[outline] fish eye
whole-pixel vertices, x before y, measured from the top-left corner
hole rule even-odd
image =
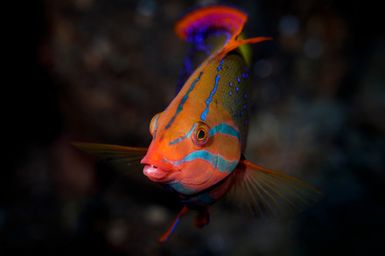
[[[160,115],[160,113],[155,114],[151,120],[149,127],[149,131],[152,136],[154,136],[156,132],[158,124],[158,119]]]
[[[204,140],[206,136],[206,134],[205,130],[201,129],[197,132],[197,139],[200,140]]]
[[[205,123],[199,122],[196,127],[196,128],[192,137],[194,144],[198,146],[202,146],[206,144],[208,142],[209,128]]]

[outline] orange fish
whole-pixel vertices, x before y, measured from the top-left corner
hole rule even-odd
[[[245,13],[233,8],[222,6],[211,6],[198,9],[188,14],[176,24],[176,33],[180,38],[189,42],[208,55],[201,65],[193,71],[165,110],[157,114],[152,118],[149,129],[153,139],[148,148],[139,148],[87,143],[75,143],[76,146],[86,151],[105,157],[122,159],[128,162],[140,160],[144,167],[143,173],[152,181],[161,184],[179,195],[180,201],[184,206],[173,223],[159,241],[166,241],[173,232],[181,216],[191,209],[197,210],[196,226],[201,227],[209,222],[209,207],[225,195],[230,193],[236,201],[248,205],[255,210],[272,210],[286,206],[290,207],[305,204],[312,200],[317,191],[299,180],[279,172],[272,171],[247,161],[243,154],[246,146],[248,123],[249,77],[248,73],[251,54],[247,44],[265,41],[271,38],[259,37],[244,39],[241,33],[248,17]]]

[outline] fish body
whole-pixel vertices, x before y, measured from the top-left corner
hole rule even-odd
[[[246,145],[248,123],[249,67],[244,54],[235,47],[224,50],[227,45],[239,35],[246,20],[246,14],[232,8],[224,7],[207,7],[189,14],[177,24],[177,34],[182,38],[199,45],[204,49],[209,48],[201,42],[212,34],[216,37],[222,36],[226,40],[211,47],[211,55],[192,73],[176,96],[165,110],[154,117],[154,129],[150,129],[153,139],[146,155],[140,163],[147,165],[143,173],[153,181],[165,184],[181,195],[188,196],[196,194],[211,187],[231,174],[237,166]],[[205,137],[204,142],[198,142],[199,131]],[[257,40],[266,40],[264,37]],[[225,22],[231,21],[229,25]]]
[[[195,48],[204,52],[207,57],[195,70],[191,70],[191,64],[185,73],[187,78],[167,108],[152,118],[149,129],[153,139],[148,148],[134,148],[99,144],[79,143],[75,145],[83,150],[102,156],[137,161],[140,156],[144,155],[140,162],[145,165],[143,172],[152,181],[160,184],[179,195],[183,207],[174,222],[160,240],[165,241],[169,238],[180,218],[190,209],[199,210],[196,225],[201,228],[209,222],[209,207],[225,195],[232,195],[235,200],[245,204],[256,211],[273,210],[284,205],[294,206],[306,204],[317,192],[313,188],[298,180],[282,173],[269,170],[247,161],[244,156],[247,138],[249,114],[248,107],[250,85],[249,80],[250,52],[246,44],[269,40],[266,36],[247,39],[241,34],[247,19],[247,14],[233,8],[222,6],[211,6],[198,9],[188,14],[177,23],[176,32],[179,37],[193,44]]]
[[[146,170],[145,173],[151,180],[168,184],[178,192],[186,195],[194,194],[215,184],[231,173],[236,167],[246,143],[247,131],[247,88],[245,79],[241,78],[245,68],[244,61],[238,54],[234,53],[226,56],[219,60],[212,59],[197,69],[186,82],[184,86],[170,104],[157,118],[157,125],[153,131],[153,140],[142,163],[155,166],[157,169]],[[205,133],[206,140],[201,146],[197,142],[198,132]]]

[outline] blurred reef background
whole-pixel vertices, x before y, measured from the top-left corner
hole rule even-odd
[[[3,34],[4,41],[10,45],[2,49],[7,56],[5,76],[2,84],[6,114],[3,118],[5,153],[0,175],[0,255],[265,255],[383,255],[385,251],[385,165],[385,40],[379,10],[384,9],[368,1],[299,0],[295,1],[265,0],[256,1],[98,0],[41,0],[16,3],[13,7],[3,7],[3,12],[11,14],[4,24],[10,32]],[[317,186],[325,195],[318,203],[292,218],[283,220],[253,219],[221,204],[214,207],[210,224],[200,231],[192,225],[192,212],[182,220],[174,235],[168,243],[161,245],[155,242],[172,221],[180,207],[174,197],[145,179],[140,168],[116,169],[105,163],[101,163],[73,149],[68,143],[72,140],[90,141],[144,147],[151,141],[147,126],[152,116],[166,107],[174,95],[178,77],[188,46],[174,36],[173,25],[184,13],[198,6],[217,3],[230,4],[246,11],[249,15],[246,31],[249,36],[272,36],[275,41],[254,46],[253,110],[246,157],[272,169],[282,170]]]

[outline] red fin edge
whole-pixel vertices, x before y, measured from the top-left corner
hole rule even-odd
[[[175,27],[175,31],[178,37],[184,40],[188,39],[188,37],[199,29],[204,28],[212,28],[225,29],[234,37],[240,34],[247,20],[247,15],[243,12],[237,9],[231,7],[223,6],[210,6],[208,7],[203,7],[189,13],[185,16],[177,23]]]

